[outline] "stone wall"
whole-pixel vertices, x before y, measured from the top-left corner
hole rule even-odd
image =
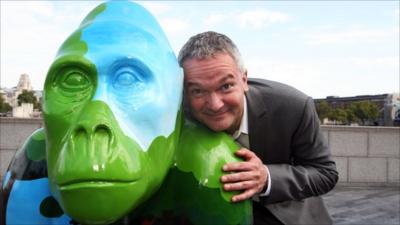
[[[327,139],[338,168],[340,174],[339,179],[340,184],[345,185],[362,186],[366,185],[371,186],[398,186],[400,183],[399,167],[400,155],[400,128],[396,127],[360,127],[338,126],[323,126],[322,129]]]
[[[400,183],[400,177],[399,173],[400,167],[399,163],[400,159],[400,128],[396,127],[360,127],[338,126],[322,126],[323,133],[327,139],[338,168],[340,175],[339,181],[341,185],[362,186],[366,185],[371,186],[398,186]],[[0,118],[0,174],[3,175],[9,163],[15,152],[24,142],[26,138],[35,130],[43,126],[41,119]]]
[[[42,119],[22,118],[0,118],[0,173],[2,178],[8,166],[10,161],[14,155],[17,149],[23,145],[27,137],[35,130],[42,127]]]

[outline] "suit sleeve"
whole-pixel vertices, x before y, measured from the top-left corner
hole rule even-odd
[[[271,176],[271,191],[269,195],[260,199],[263,203],[267,204],[291,200],[299,200],[310,197],[324,194],[331,190],[335,185],[338,179],[338,174],[335,163],[332,159],[328,145],[320,129],[319,121],[312,99],[308,98],[305,103],[303,114],[299,123],[292,136],[291,147],[292,156],[290,164],[273,164],[267,165]]]

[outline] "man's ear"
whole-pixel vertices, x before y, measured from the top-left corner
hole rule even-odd
[[[247,82],[248,81],[247,76],[247,68],[242,75],[243,86],[245,91],[248,91],[249,90]]]

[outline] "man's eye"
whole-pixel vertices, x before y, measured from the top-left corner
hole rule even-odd
[[[190,92],[190,94],[194,96],[198,96],[202,95],[203,91],[200,89],[191,89]]]
[[[229,84],[225,84],[220,88],[224,91],[230,90],[233,86],[233,84],[231,84],[227,83]]]

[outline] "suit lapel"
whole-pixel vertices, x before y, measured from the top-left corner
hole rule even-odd
[[[248,112],[249,139],[250,145],[250,149],[257,154],[260,159],[265,159],[265,155],[266,149],[264,149],[266,145],[265,142],[266,135],[265,135],[268,131],[265,129],[268,127],[267,120],[268,114],[268,110],[264,102],[265,95],[264,97],[255,87],[249,86],[249,91],[246,92],[246,96]]]

